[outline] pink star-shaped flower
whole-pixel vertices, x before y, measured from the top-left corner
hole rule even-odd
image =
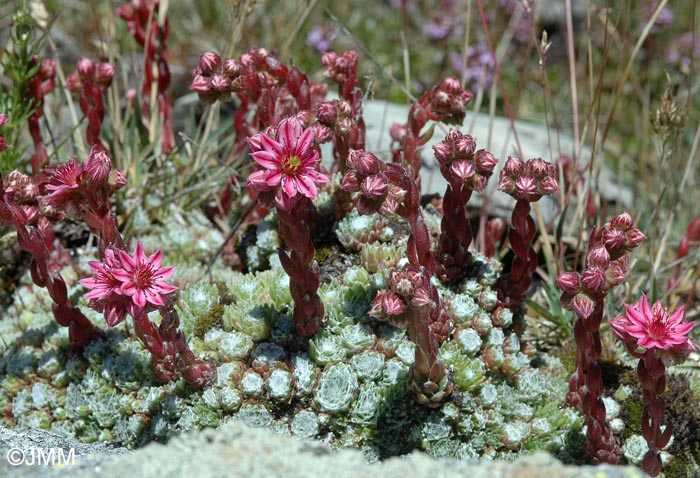
[[[153,255],[146,257],[142,244],[138,242],[133,257],[124,251],[118,251],[121,263],[121,269],[116,269],[112,271],[113,276],[122,281],[120,289],[121,294],[131,297],[135,305],[140,308],[144,308],[148,304],[155,306],[164,306],[162,296],[172,293],[177,288],[165,282],[173,275],[176,266],[161,267],[163,255],[161,250],[156,251]]]
[[[325,183],[330,180],[326,175],[317,170],[315,166],[319,158],[318,152],[311,147],[314,139],[312,128],[304,129],[301,123],[294,116],[281,121],[275,131],[260,133],[248,139],[253,159],[263,168],[250,176],[247,183],[250,188],[260,192],[270,191],[280,186],[283,193],[290,197],[294,197],[299,193],[314,200],[317,196],[317,189],[315,183]]]
[[[167,267],[161,267],[163,254],[161,250],[147,257],[144,252],[142,244],[138,242],[133,257],[124,251],[109,249],[105,250],[105,257],[103,261],[88,262],[94,276],[80,280],[80,283],[91,290],[84,296],[90,300],[90,307],[105,314],[105,318],[109,326],[114,326],[123,320],[128,312],[133,316],[141,310],[164,305],[163,297],[173,292],[177,288],[165,282],[173,275],[175,266]]]
[[[637,346],[649,349],[659,349],[672,351],[675,349],[694,348],[688,336],[695,324],[694,322],[687,322],[683,321],[684,307],[679,308],[670,315],[658,300],[651,307],[646,296],[644,293],[637,303],[630,305],[625,305],[626,314],[610,321],[613,333],[622,340],[627,342],[636,341]]]

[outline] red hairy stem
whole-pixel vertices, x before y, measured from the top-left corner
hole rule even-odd
[[[55,87],[55,61],[46,59],[40,62],[40,66],[37,72],[29,81],[28,99],[34,104],[34,110],[32,114],[28,119],[28,128],[34,147],[35,151],[31,159],[32,173],[36,174],[40,169],[48,163],[48,155],[44,146],[41,134],[40,121],[44,113],[44,97],[52,91]],[[30,68],[36,66],[40,61],[40,57],[36,56],[29,63]]]
[[[362,113],[362,92],[358,86],[357,71],[357,55],[354,51],[350,50],[340,55],[333,52],[325,53],[322,58],[324,69],[324,76],[333,80],[338,86],[339,97],[348,105],[348,111],[343,115],[337,115],[334,119],[333,124],[328,124],[319,117],[319,121],[332,129],[335,135],[334,146],[334,154],[337,170],[343,174],[346,170],[346,162],[350,149],[361,150],[365,148],[365,125]]]
[[[536,227],[533,219],[530,215],[531,208],[529,202],[524,200],[518,200],[512,214],[511,225],[508,236],[511,248],[515,254],[510,272],[500,277],[496,285],[499,301],[507,308],[517,308],[525,301],[525,295],[531,286],[533,275],[538,265],[537,255],[532,245],[536,231]]]
[[[137,335],[151,354],[151,363],[156,376],[165,382],[169,382],[182,376],[193,388],[203,388],[212,380],[211,367],[207,364],[197,360],[187,345],[187,341],[184,334],[179,329],[180,319],[170,298],[164,298],[165,304],[158,309],[162,318],[160,326],[156,326],[148,317],[145,309],[134,316],[134,329]]]
[[[52,309],[55,318],[58,324],[69,328],[69,341],[72,348],[80,348],[100,332],[84,315],[80,310],[72,305],[69,299],[65,282],[58,271],[51,271],[49,246],[52,246],[53,236],[48,219],[42,217],[38,219],[37,225],[31,225],[30,220],[25,211],[14,199],[22,195],[22,191],[14,191],[10,184],[6,189],[2,176],[0,176],[0,225],[13,225],[16,231],[20,248],[32,254],[31,276],[34,283],[39,287],[46,288],[53,302]],[[25,185],[31,185],[31,180],[23,175]]]
[[[663,395],[666,384],[666,376],[664,362],[654,349],[648,349],[638,364],[637,373],[642,389],[642,394],[644,405],[642,419],[641,432],[648,445],[649,449],[645,455],[642,464],[643,469],[652,476],[656,476],[660,473],[662,465],[660,452],[669,442],[673,432],[673,428],[671,423],[666,424],[664,429],[662,429],[665,406]]]
[[[320,272],[318,264],[314,259],[315,249],[312,242],[310,229],[309,225],[315,211],[312,203],[307,197],[295,200],[290,211],[278,207],[277,211],[280,219],[280,232],[285,243],[290,250],[289,254],[281,249],[278,252],[282,266],[290,278],[290,291],[295,304],[293,315],[297,335],[304,338],[313,336],[320,328],[324,314],[324,306],[317,291],[320,284]]]
[[[438,339],[431,326],[431,312],[440,307],[439,298],[438,303],[432,302],[422,307],[417,308],[409,304],[407,310],[407,330],[409,338],[416,344],[415,359],[409,370],[408,385],[416,401],[430,407],[439,407],[451,394],[453,387],[450,376],[439,353],[439,344]],[[430,279],[425,270],[422,270],[424,283],[430,284],[428,289],[432,292],[438,292],[430,283]],[[434,300],[437,294],[431,294]]]
[[[162,23],[158,22],[160,4],[159,0],[131,0],[131,2],[120,6],[117,10],[118,15],[127,22],[127,26],[135,41],[144,48],[144,71],[145,75],[142,87],[143,99],[142,108],[145,114],[148,113],[152,94],[155,93],[156,105],[161,116],[161,148],[163,153],[169,152],[174,145],[174,132],[172,128],[172,117],[170,104],[165,92],[169,87],[171,78],[167,58],[167,48],[165,44],[169,33],[169,22],[166,16]],[[152,92],[155,84],[156,91]]]
[[[542,197],[559,191],[559,187],[555,178],[557,174],[556,168],[551,164],[539,158],[530,159],[524,162],[518,157],[509,157],[501,171],[499,189],[513,197],[516,201],[511,220],[511,226],[508,237],[515,256],[512,263],[511,271],[498,279],[496,286],[499,302],[504,306],[512,309],[520,307],[525,299],[525,295],[531,284],[533,274],[537,266],[537,255],[532,245],[536,231],[535,223],[530,214],[530,203],[539,201]]]
[[[67,78],[66,88],[71,91],[79,93],[79,103],[82,111],[88,119],[86,134],[88,142],[91,146],[98,145],[104,146],[100,139],[101,128],[106,113],[105,108],[103,94],[110,85],[115,72],[113,66],[108,63],[95,63],[88,59],[80,58],[76,70]]]

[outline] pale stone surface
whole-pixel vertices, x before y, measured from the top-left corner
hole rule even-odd
[[[546,453],[538,453],[509,462],[486,462],[475,464],[450,460],[437,460],[420,453],[413,453],[407,457],[393,458],[377,464],[366,464],[360,452],[355,450],[333,451],[319,442],[278,436],[268,429],[255,429],[233,422],[215,430],[189,432],[174,438],[166,445],[152,443],[139,450],[116,456],[104,455],[121,452],[101,445],[80,445],[39,430],[21,432],[0,428],[0,476],[11,478],[27,477],[68,478],[110,478],[120,476],[132,478],[230,478],[268,478],[273,477],[296,478],[369,478],[379,476],[385,477],[478,478],[642,478],[646,475],[634,467],[590,466],[581,467],[565,466]],[[62,467],[32,466],[11,467],[5,459],[8,449],[15,446],[24,447],[81,446],[81,451],[75,465]],[[94,456],[86,456],[90,448],[94,449]]]
[[[489,118],[487,114],[469,112],[464,122],[464,126],[455,128],[476,138],[478,149],[486,149],[498,158],[499,162],[490,181],[485,195],[490,198],[489,213],[509,219],[514,203],[510,197],[497,191],[499,172],[509,155],[518,156],[522,153],[523,160],[538,156],[550,162],[558,157],[558,151],[573,157],[575,147],[573,138],[552,129],[549,134],[545,125],[516,120],[515,126],[522,151],[520,152],[508,118],[500,117]],[[409,106],[381,101],[368,101],[363,106],[363,114],[366,125],[366,148],[389,162],[391,139],[388,132],[393,123],[406,123]],[[444,138],[450,128],[442,125],[436,125],[433,137],[423,149],[423,166],[421,170],[422,194],[444,194],[446,182],[440,173],[438,165],[432,153],[432,147]],[[611,171],[603,167],[598,177],[601,194],[610,201],[616,202],[622,207],[629,207],[632,202],[631,191],[618,183]],[[544,198],[539,204],[545,220],[551,219],[555,205],[550,199]],[[592,155],[589,149],[583,148],[580,161],[581,168],[586,165]],[[329,164],[332,160],[332,148],[326,147],[323,151],[324,164]],[[469,206],[479,207],[483,198],[475,193]]]

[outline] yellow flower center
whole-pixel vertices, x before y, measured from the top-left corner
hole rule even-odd
[[[301,160],[302,159],[295,155],[287,157],[285,166],[285,172],[289,173],[293,173],[297,171],[297,170],[301,164]]]

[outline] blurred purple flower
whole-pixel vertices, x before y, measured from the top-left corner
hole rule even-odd
[[[450,53],[449,58],[452,68],[457,72],[459,77],[464,78],[466,86],[473,90],[480,88],[487,89],[492,85],[495,61],[487,46],[483,44],[479,44],[474,46],[469,46],[467,52],[467,59],[465,68],[462,54],[454,51]]]
[[[665,53],[665,58],[667,63],[675,64],[679,64],[679,67],[690,68],[691,58],[700,59],[700,35],[695,35],[695,39],[692,31],[684,33],[674,40],[670,42]]]
[[[660,32],[673,23],[674,15],[669,5],[667,3],[662,9],[659,15],[655,21],[651,31],[654,33]],[[648,23],[661,2],[660,0],[646,0],[642,8],[642,21],[641,26],[643,27]]]
[[[336,37],[336,31],[325,25],[316,25],[312,27],[307,36],[307,44],[311,46],[319,52],[325,52],[331,49],[332,40]]]
[[[455,26],[452,18],[449,13],[447,14],[440,14],[432,17],[422,25],[422,32],[432,41],[438,41],[443,40],[450,36],[455,30]]]

